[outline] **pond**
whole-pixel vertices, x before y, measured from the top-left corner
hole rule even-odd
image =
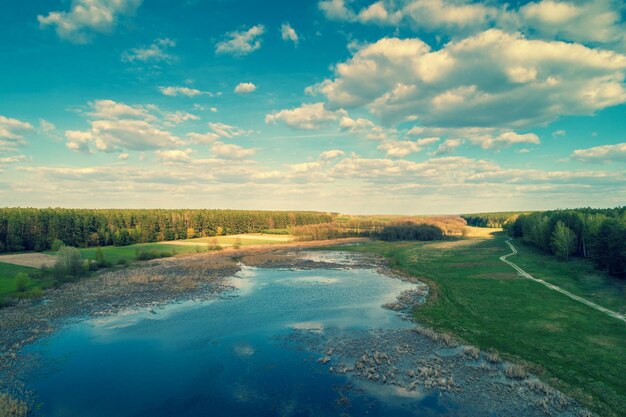
[[[396,313],[382,308],[383,304],[394,301],[399,294],[414,285],[382,274],[373,269],[354,268],[298,270],[282,269],[261,269],[245,267],[229,282],[236,289],[213,301],[190,301],[174,303],[155,309],[147,309],[69,324],[53,335],[27,348],[41,362],[27,377],[27,387],[35,392],[38,405],[34,415],[67,417],[142,416],[336,416],[354,415],[393,416],[443,414],[445,410],[432,399],[361,388],[349,390],[350,382],[347,376],[330,373],[327,366],[319,363],[319,354],[284,344],[284,337],[294,332],[348,332],[367,329],[399,329],[413,326]],[[351,256],[311,253],[311,259],[329,256],[350,266]],[[341,404],[349,398],[349,405]]]

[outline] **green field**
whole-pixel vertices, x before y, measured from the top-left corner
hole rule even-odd
[[[517,276],[515,271],[499,260],[500,256],[509,252],[502,235],[494,238],[476,238],[443,242],[382,243],[376,242],[347,248],[347,250],[380,254],[386,257],[392,266],[421,279],[430,285],[432,292],[427,303],[413,311],[416,319],[437,329],[454,334],[468,343],[484,349],[496,349],[509,359],[525,362],[545,381],[569,394],[603,416],[623,416],[626,408],[626,324],[568,298],[537,283]],[[619,307],[623,287],[611,279],[595,271],[588,265],[582,268],[580,262],[563,263],[523,247],[520,254],[509,259],[531,272],[608,307]]]
[[[17,274],[21,272],[26,273],[32,278],[27,286],[27,291],[37,287],[45,288],[52,284],[52,280],[48,279],[43,279],[37,278],[40,274],[38,269],[29,267],[21,266],[0,262],[0,306],[6,298],[18,295],[16,291],[16,282],[15,278]]]

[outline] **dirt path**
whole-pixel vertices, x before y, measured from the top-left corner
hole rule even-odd
[[[500,257],[500,260],[512,267],[522,276],[537,282],[553,290],[561,293],[574,300],[584,304],[596,310],[604,313],[619,320],[626,322],[626,316],[596,304],[561,288],[545,281],[534,277],[512,262],[506,259],[511,256],[518,254],[518,252],[511,242],[511,239],[507,239],[505,242],[510,248],[512,252],[506,255]]]

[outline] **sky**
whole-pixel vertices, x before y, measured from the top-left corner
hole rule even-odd
[[[505,2],[457,0],[180,0],[33,0],[5,3],[0,18],[0,206],[103,208],[208,208],[314,210],[350,213],[444,214],[490,211],[620,206],[626,204],[626,5],[620,0]]]

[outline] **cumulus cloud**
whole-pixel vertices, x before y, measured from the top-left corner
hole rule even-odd
[[[45,15],[38,15],[37,18],[42,28],[49,27],[53,27],[60,38],[76,43],[85,43],[91,40],[93,32],[104,33],[111,32],[116,25],[120,17],[132,15],[141,4],[143,0],[73,0],[69,11],[53,11]]]
[[[171,113],[164,113],[165,120],[173,124],[179,124],[191,120],[198,120],[201,118],[196,115],[187,112],[181,111],[176,111]]]
[[[211,151],[215,156],[227,159],[242,159],[253,155],[257,152],[255,149],[247,148],[237,145],[233,144],[227,144],[222,142],[216,141],[211,145]]]
[[[429,138],[424,138],[414,141],[401,141],[397,140],[387,141],[378,146],[378,149],[386,152],[387,156],[392,157],[404,157],[412,153],[419,153],[424,147],[440,141],[440,138],[436,137],[431,137]]]
[[[207,95],[212,97],[216,95],[214,93],[193,88],[178,86],[160,86],[159,90],[163,95],[170,96],[180,96],[195,97],[201,95]]]
[[[69,149],[81,152],[90,153],[96,150],[107,152],[112,152],[126,150],[146,150],[172,147],[182,142],[179,138],[165,129],[159,116],[164,116],[165,121],[176,122],[190,117],[183,113],[171,113],[163,112],[155,106],[128,105],[110,100],[98,100],[89,103],[91,110],[85,114],[89,119],[90,128],[86,130],[69,130],[65,132],[66,145]]]
[[[484,28],[499,15],[500,11],[496,8],[464,0],[451,1],[447,0],[422,0],[378,1],[365,6],[359,10],[354,10],[347,6],[345,0],[324,0],[319,3],[319,7],[328,19],[362,23],[366,24],[389,25],[395,26],[402,23],[417,29],[425,30],[459,30]]]
[[[572,158],[585,162],[600,162],[604,163],[613,162],[626,162],[626,142],[621,143],[610,145],[605,145],[584,149],[575,150],[571,155]]]
[[[261,47],[261,41],[260,37],[264,34],[265,30],[264,25],[256,25],[247,30],[229,32],[224,36],[224,40],[217,43],[215,50],[217,54],[228,54],[238,57],[247,55],[257,50]]]
[[[155,151],[156,156],[161,162],[168,163],[185,163],[191,161],[191,154],[193,150],[188,148],[184,150],[177,149],[167,150],[159,150]]]
[[[517,144],[540,144],[540,139],[535,133],[521,134],[511,131],[505,131],[497,136],[485,135],[479,135],[475,136],[470,139],[472,143],[479,145],[484,149],[498,149]]]
[[[335,150],[330,150],[322,152],[320,155],[320,159],[325,160],[329,160],[337,158],[341,156],[345,155],[345,151],[339,150],[333,149]]]
[[[626,37],[626,27],[622,22],[620,11],[620,3],[613,0],[594,0],[582,2],[576,2],[545,0],[528,3],[520,8],[519,13],[521,17],[522,26],[544,36],[558,38],[571,41],[586,43],[609,44],[625,46],[624,41]]]
[[[246,94],[254,92],[257,88],[256,85],[250,82],[244,82],[240,83],[235,87],[234,92],[238,94]]]
[[[176,46],[176,42],[167,38],[155,40],[151,45],[130,49],[122,53],[122,61],[134,63],[138,62],[145,63],[173,62],[176,58],[168,50]]]
[[[290,41],[297,45],[299,41],[299,38],[294,28],[288,23],[283,23],[280,28],[282,40],[286,41]]]
[[[345,0],[323,0],[318,3],[320,9],[328,19],[357,23],[407,27],[417,31],[428,31],[453,37],[473,34],[494,27],[510,31],[520,31],[529,36],[544,39],[558,39],[589,44],[599,44],[626,52],[626,27],[622,21],[620,11],[623,5],[620,0],[589,0],[583,1],[543,0],[526,3],[516,8],[509,5],[496,6],[494,2],[483,2],[468,0],[380,0],[358,8],[351,8]]]
[[[291,128],[309,130],[318,129],[327,126],[333,122],[337,121],[339,117],[346,114],[343,110],[333,111],[326,110],[324,103],[315,103],[313,104],[303,104],[299,107],[291,109],[285,109],[266,115],[265,120],[266,123],[275,123],[281,121]]]
[[[548,123],[563,115],[588,115],[607,107],[626,102],[626,92],[623,83],[626,67],[626,56],[610,51],[592,49],[578,44],[529,40],[520,35],[493,29],[459,41],[454,41],[435,51],[419,39],[384,38],[374,43],[360,47],[349,60],[336,66],[334,79],[327,79],[313,89],[327,97],[329,109],[366,107],[385,122],[390,123],[405,120],[418,120],[427,126],[461,127],[474,126],[491,127],[498,126],[519,127]]]

